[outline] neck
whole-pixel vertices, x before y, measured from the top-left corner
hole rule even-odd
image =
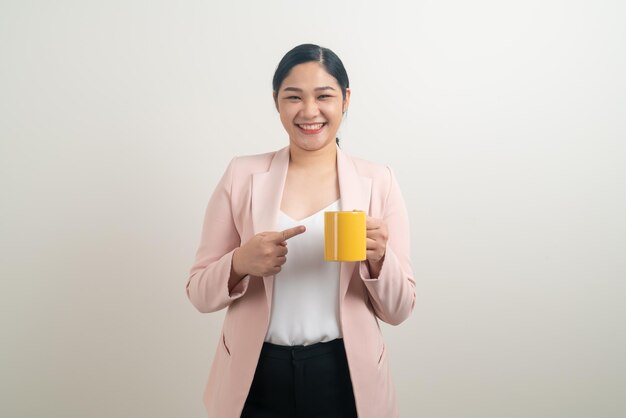
[[[324,168],[331,167],[336,167],[337,149],[334,141],[327,146],[315,151],[310,151],[304,150],[295,146],[290,146],[290,161],[289,163],[291,167],[304,168],[309,168],[320,167]]]

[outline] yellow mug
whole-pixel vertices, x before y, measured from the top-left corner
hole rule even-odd
[[[363,211],[332,211],[324,213],[325,229],[325,261],[360,261],[366,259],[366,213]]]

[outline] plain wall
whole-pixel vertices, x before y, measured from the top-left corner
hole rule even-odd
[[[626,5],[620,1],[408,1],[404,2],[190,1],[141,0],[81,1],[3,0],[0,4],[0,322],[0,416],[10,418],[203,418],[201,399],[224,313],[200,315],[185,298],[184,286],[197,248],[204,210],[213,188],[232,156],[272,151],[288,144],[271,98],[271,77],[280,57],[298,43],[313,42],[332,48],[343,59],[351,79],[352,103],[340,133],[346,153],[392,166],[399,180],[410,214],[418,302],[413,316],[399,327],[383,326],[403,417],[454,418],[622,417],[626,415],[625,305],[626,251]]]

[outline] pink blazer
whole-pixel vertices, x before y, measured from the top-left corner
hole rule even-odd
[[[275,231],[289,160],[289,147],[275,152],[233,159],[208,202],[200,244],[186,287],[188,298],[200,312],[206,313],[228,308],[204,394],[204,402],[210,418],[239,418],[255,372],[260,352],[269,323],[274,276],[245,278],[229,293],[228,286],[233,250],[261,231]],[[408,218],[403,198],[391,170],[386,167],[348,156],[338,148],[337,163],[342,207],[348,210],[366,210],[369,216],[385,219],[388,226],[389,238],[382,270],[378,278],[370,278],[365,262],[343,262],[340,271],[340,320],[358,414],[362,418],[393,418],[399,416],[394,387],[390,377],[387,354],[377,319],[396,325],[401,323],[411,314],[415,303],[415,283],[411,270]]]

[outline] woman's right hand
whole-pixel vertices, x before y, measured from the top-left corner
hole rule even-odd
[[[232,273],[237,277],[241,279],[247,275],[262,277],[276,274],[281,271],[281,266],[286,262],[287,246],[287,240],[304,232],[307,229],[301,225],[279,232],[264,232],[256,235],[243,245],[234,251],[232,259]]]

